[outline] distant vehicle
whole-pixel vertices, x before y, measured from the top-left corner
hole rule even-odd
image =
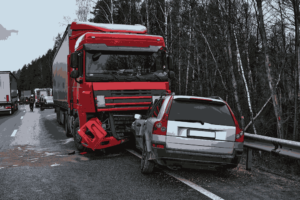
[[[35,107],[39,107],[40,105],[39,100],[40,102],[40,97],[41,95],[48,96],[52,96],[52,88],[36,88],[35,90],[34,88],[35,102]]]
[[[193,168],[198,169],[202,167],[220,169],[235,168],[240,161],[243,151],[244,134],[241,130],[235,117],[227,103],[221,99],[203,97],[191,96],[170,95],[162,97],[149,107],[147,115],[143,116],[139,114],[135,115],[135,121],[132,125],[135,140],[134,146],[142,152],[141,173],[152,173],[155,164],[166,166],[172,169],[185,168]]]
[[[54,108],[53,96],[45,96],[41,98],[40,104],[41,110],[44,110],[46,108]]]
[[[22,92],[21,90],[20,104],[29,104],[29,99],[31,94],[31,90],[23,90]]]
[[[0,71],[0,113],[6,113],[13,114],[17,109],[18,111],[18,102],[17,104],[18,99],[17,80],[13,74],[9,71]]]
[[[159,97],[163,93],[170,92],[168,79],[172,76],[169,70],[172,70],[172,58],[166,56],[167,54],[163,37],[155,35],[148,35],[146,27],[141,25],[106,24],[102,23],[80,22],[75,22],[67,26],[65,32],[54,56],[52,72],[53,82],[53,92],[55,108],[58,123],[64,125],[66,136],[73,136],[75,145],[78,150],[82,151],[86,148],[93,149],[102,149],[118,145],[127,141],[130,136],[131,130],[131,125],[134,120],[134,113],[146,113],[148,107],[154,99]]]

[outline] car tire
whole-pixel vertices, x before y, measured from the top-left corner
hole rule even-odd
[[[85,150],[85,148],[81,143],[81,138],[77,131],[79,130],[79,118],[76,118],[74,123],[73,130],[74,143],[77,150],[81,152]]]
[[[149,156],[147,150],[146,144],[144,142],[143,147],[142,155],[141,164],[141,173],[145,174],[149,174],[153,172],[154,170],[154,168],[155,164],[151,161],[148,160]]]
[[[70,130],[68,124],[68,116],[69,115],[65,114],[64,121],[64,125],[66,137],[70,137],[73,135],[70,134]]]

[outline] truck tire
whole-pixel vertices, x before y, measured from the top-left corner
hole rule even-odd
[[[76,146],[77,150],[81,152],[85,150],[85,148],[81,143],[81,138],[77,131],[79,130],[79,119],[78,116],[75,120],[73,128],[73,133],[75,148]]]
[[[70,135],[70,130],[68,124],[68,115],[66,112],[64,119],[64,123],[65,133],[67,137],[72,137],[71,133]]]
[[[148,154],[146,144],[144,141],[142,154],[141,165],[141,173],[145,174],[149,174],[153,172],[154,170],[154,168],[155,164],[151,161],[148,160]]]
[[[61,109],[57,108],[56,117],[57,115],[57,120],[58,124],[62,124],[60,122],[60,110]]]

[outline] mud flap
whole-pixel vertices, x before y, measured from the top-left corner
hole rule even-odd
[[[102,128],[102,124],[100,120],[97,118],[92,118],[87,122],[78,130],[78,134],[80,135],[82,139],[81,142],[84,146],[93,150],[93,151],[99,146],[101,142],[107,134],[107,132]],[[94,136],[94,138],[90,138],[92,137],[86,134],[87,128]]]

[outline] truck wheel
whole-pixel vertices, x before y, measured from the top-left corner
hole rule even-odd
[[[57,120],[58,124],[62,124],[60,122],[60,110],[61,109],[57,108],[56,117],[57,115]]]
[[[145,174],[149,174],[153,172],[154,170],[154,168],[155,164],[151,161],[148,160],[149,156],[147,150],[147,148],[145,142],[144,142],[142,154],[141,165],[141,173]]]
[[[77,131],[79,130],[79,118],[76,118],[74,123],[73,130],[73,134],[75,146],[77,149],[77,150],[81,152],[84,151],[85,147],[81,144],[81,138]]]
[[[68,126],[68,114],[65,114],[64,121],[65,133],[67,137],[71,137],[73,135],[70,134],[70,130]]]

